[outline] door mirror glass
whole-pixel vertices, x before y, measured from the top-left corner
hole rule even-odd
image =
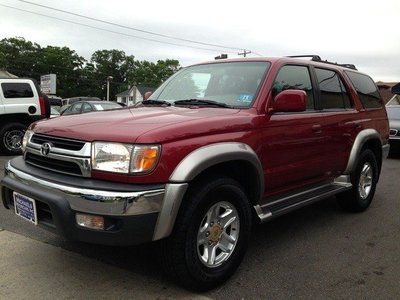
[[[307,96],[306,92],[302,90],[293,90],[289,89],[281,92],[275,97],[273,107],[273,112],[301,112],[306,110]]]

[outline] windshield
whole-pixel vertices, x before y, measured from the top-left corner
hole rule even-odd
[[[193,99],[204,100],[209,100],[235,107],[249,107],[252,103],[256,96],[265,74],[271,64],[267,62],[226,62],[224,63],[218,63],[192,66],[181,70],[174,75],[155,91],[155,92],[148,100],[161,100],[173,103],[179,100],[189,100]],[[196,105],[201,104],[199,101]]]

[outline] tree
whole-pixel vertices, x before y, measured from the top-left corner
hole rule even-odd
[[[41,48],[38,44],[27,41],[24,38],[18,37],[15,38],[3,39],[0,42],[0,68],[7,70],[12,73],[20,77],[32,77],[37,79],[39,75],[37,68],[38,59]]]
[[[147,61],[135,61],[135,67],[131,69],[128,73],[127,77],[129,82],[135,85],[141,85],[153,87],[157,87],[168,78],[173,74],[180,68],[179,61],[167,59],[168,60],[159,60],[155,63]]]
[[[80,56],[73,50],[67,47],[46,46],[44,48],[23,38],[16,37],[0,40],[0,69],[5,69],[20,77],[29,77],[40,81],[40,76],[54,72],[57,76],[57,95],[64,98],[78,96],[96,96],[102,99],[106,97],[106,85],[108,76],[112,76],[113,80],[110,84],[110,99],[114,101],[116,93],[126,90],[128,86],[137,85],[144,85],[152,87],[157,87],[170,76],[180,68],[178,60],[160,60],[155,63],[147,61],[136,61],[133,55],[128,55],[123,51],[115,49],[109,50],[99,50],[94,52],[89,61]]]
[[[48,46],[40,50],[40,54],[38,58],[38,64],[37,69],[40,74],[48,74],[53,73],[57,74],[57,94],[66,97],[70,97],[79,94],[79,79],[82,73],[82,68],[85,62],[85,59],[77,54],[74,50],[72,50],[67,47],[60,47]]]

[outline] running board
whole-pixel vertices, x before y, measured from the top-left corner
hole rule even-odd
[[[344,175],[337,178],[332,182],[328,183],[295,193],[296,194],[287,195],[272,201],[262,206],[258,205],[254,206],[257,214],[261,221],[264,222],[281,215],[323,199],[351,189],[352,185],[349,176]]]

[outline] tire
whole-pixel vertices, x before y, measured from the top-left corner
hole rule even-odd
[[[26,126],[20,123],[9,123],[4,125],[0,129],[0,152],[7,155],[20,155],[22,152],[21,145],[22,147],[22,139],[24,135],[27,128]]]
[[[190,189],[182,204],[175,223],[174,229],[170,237],[161,241],[162,261],[166,274],[177,283],[188,289],[196,291],[207,291],[226,281],[238,268],[245,254],[250,235],[252,216],[249,201],[241,186],[235,180],[224,177],[215,177],[196,182]],[[229,211],[222,208],[217,214],[219,204],[223,207],[230,207],[231,211],[229,218],[238,217],[226,229],[222,229],[228,217],[221,219],[221,227],[216,223],[212,226],[211,220],[216,219],[212,216],[218,215],[222,216]],[[220,230],[231,236],[236,236],[236,243],[230,246],[231,251],[227,254],[220,249],[228,240],[223,232],[218,241]],[[212,258],[208,259],[212,265],[205,261],[209,256],[205,254],[206,249],[216,248],[214,264]],[[204,245],[200,240],[206,241]],[[208,238],[205,236],[209,232]]]
[[[379,170],[377,161],[374,153],[370,149],[366,149],[361,152],[358,160],[357,165],[353,173],[350,174],[351,180],[353,186],[352,189],[337,196],[339,205],[343,208],[349,211],[354,212],[361,212],[366,210],[370,205],[374,196],[379,176]],[[370,180],[362,176],[362,174],[366,174],[368,166],[370,168],[367,174],[371,176]],[[360,181],[365,183],[366,188],[360,187]],[[368,190],[367,188],[369,182],[371,184]]]

